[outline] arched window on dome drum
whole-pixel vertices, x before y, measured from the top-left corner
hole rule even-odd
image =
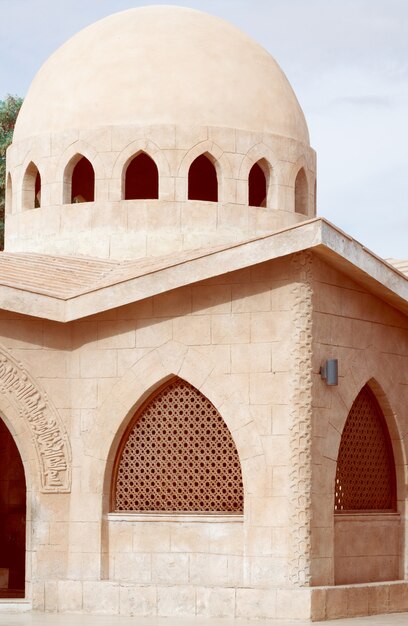
[[[308,185],[306,176],[305,172],[303,168],[301,168],[298,173],[296,177],[295,184],[295,212],[306,215],[308,214]]]
[[[126,169],[125,176],[125,199],[158,199],[159,195],[159,178],[157,166],[151,157],[142,152],[137,155],[131,160]]]
[[[196,200],[216,202],[218,201],[218,184],[216,168],[214,164],[207,154],[202,154],[194,160],[190,167],[188,175],[188,200]]]
[[[95,175],[93,167],[89,160],[85,156],[80,155],[74,158],[78,160],[77,161],[72,171],[71,182],[71,189],[70,200],[71,204],[75,203],[90,202],[94,202],[95,179]]]
[[[39,208],[41,205],[41,177],[37,166],[31,161],[27,168],[23,179],[22,202],[23,209],[30,209]]]
[[[376,398],[369,386],[365,384],[352,405],[343,430],[338,457],[335,484],[335,513],[350,511],[367,511],[396,510],[396,479],[394,459],[390,437],[384,416]]]
[[[111,508],[117,512],[182,512],[243,513],[243,490],[240,461],[234,442],[226,425],[218,411],[206,397],[194,387],[180,378],[173,378],[152,395],[136,413],[120,444],[116,458],[113,475]]]
[[[268,171],[266,163],[259,161],[253,165],[250,171],[248,179],[248,203],[250,206],[263,207],[267,207],[267,190],[268,184],[266,171]]]

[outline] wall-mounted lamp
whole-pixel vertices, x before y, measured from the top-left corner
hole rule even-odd
[[[338,359],[327,359],[324,363],[320,368],[320,374],[322,379],[326,381],[326,384],[333,386],[338,385]]]

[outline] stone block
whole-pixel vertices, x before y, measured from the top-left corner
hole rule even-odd
[[[221,344],[228,343],[248,343],[250,340],[250,318],[248,313],[240,313],[242,314],[220,315],[216,315],[211,318],[212,330],[212,342]]]
[[[135,323],[131,320],[119,320],[117,321],[102,321],[98,322],[97,332],[98,336],[98,349],[125,348],[131,348],[135,347]]]
[[[343,587],[331,587],[326,590],[326,618],[331,620],[332,619],[336,619],[347,616],[347,588]]]
[[[152,556],[148,553],[117,553],[114,558],[114,572],[113,576],[116,581],[133,581],[137,583],[149,583],[152,579]]]
[[[81,377],[86,378],[109,378],[117,376],[118,369],[117,364],[117,350],[89,350],[80,354],[80,369]]]
[[[212,528],[212,524],[200,523],[201,524],[194,523],[190,524],[184,523],[176,523],[171,525],[170,531],[171,535],[171,552],[193,553],[197,551],[206,552],[210,552],[210,539]]]
[[[368,615],[368,606],[369,588],[362,586],[356,586],[347,588],[347,616],[352,617],[364,615]]]
[[[235,611],[235,589],[224,588],[198,587],[196,589],[196,611],[198,616],[218,618],[226,618],[233,619]]]
[[[203,345],[211,343],[211,319],[209,315],[197,316],[178,318],[173,319],[173,337],[175,341],[182,342],[188,345]]]
[[[119,611],[121,615],[130,616],[151,616],[156,614],[157,610],[157,592],[155,586],[130,585],[132,586],[122,585],[120,587],[120,607]]]
[[[32,607],[34,611],[45,611],[45,596],[44,592],[45,590],[44,586],[44,582],[40,580],[41,581],[32,581]]]
[[[153,347],[158,346],[172,339],[173,333],[173,327],[172,320],[157,320],[152,324],[150,320],[139,319],[136,323],[136,348]]]
[[[270,619],[276,617],[276,589],[262,589],[240,588],[236,590],[236,618],[249,619],[253,618],[258,619]]]
[[[192,308],[193,314],[203,314],[207,313],[216,314],[229,314],[231,311],[231,286],[217,285],[196,285],[192,287]]]
[[[152,554],[152,581],[161,584],[186,584],[189,580],[189,556],[185,554],[170,553],[172,554]]]
[[[389,590],[389,608],[390,612],[408,611],[408,582],[402,582],[400,583],[390,583]]]
[[[60,580],[58,583],[58,611],[63,612],[80,612],[82,609],[82,581],[64,580]]]
[[[45,603],[44,610],[47,612],[53,612],[57,611],[58,605],[58,581],[45,581],[44,585],[45,597]]]
[[[277,592],[276,613],[276,617],[279,618],[298,620],[309,620],[311,615],[311,589],[278,589]]]
[[[195,585],[225,586],[228,581],[228,560],[226,555],[202,554],[190,554],[190,582]]]
[[[158,600],[158,615],[167,617],[178,616],[194,616],[196,611],[195,589],[190,586],[160,586],[157,588]]]
[[[85,613],[100,614],[105,614],[110,615],[119,613],[119,586],[118,584],[106,581],[85,581],[83,584],[83,609]]]

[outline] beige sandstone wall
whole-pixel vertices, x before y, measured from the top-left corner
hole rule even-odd
[[[405,316],[366,291],[363,286],[315,258],[313,265],[313,424],[312,575],[313,584],[326,585],[402,579],[406,577],[406,533],[405,529],[406,501],[405,491],[408,418],[408,323]],[[392,440],[397,474],[398,513],[392,514],[338,516],[334,521],[334,485],[336,462],[342,430],[352,404],[360,390],[366,383],[370,384],[385,415]],[[337,358],[339,362],[339,386],[330,388],[320,379],[319,368],[326,358]]]
[[[339,616],[337,604],[329,589],[310,589],[309,585],[334,585],[334,542],[333,491],[335,463],[343,423],[356,394],[365,382],[374,377],[390,423],[398,468],[400,517],[394,524],[403,527],[404,510],[403,457],[390,410],[396,411],[400,433],[405,434],[407,323],[403,316],[307,252],[223,276],[65,325],[3,312],[0,319],[2,359],[14,359],[16,371],[24,367],[55,408],[61,432],[67,430],[72,454],[72,493],[43,493],[32,433],[4,392],[0,398],[0,411],[16,440],[26,467],[28,486],[27,592],[37,609],[131,613],[271,617]],[[241,460],[245,494],[244,519],[153,518],[109,515],[110,474],[117,443],[135,409],[159,383],[175,373],[200,389],[220,411],[232,433]],[[322,358],[339,357],[340,386],[329,389],[317,374]],[[366,594],[372,605],[376,588]],[[399,564],[399,577],[403,578],[403,558]],[[53,490],[45,479],[45,491]]]
[[[297,309],[299,266],[293,259],[283,259],[217,278],[138,303],[65,325],[4,314],[0,322],[1,343],[22,363],[48,395],[67,430],[72,448],[72,494],[39,493],[38,479],[31,477],[28,577],[32,584],[34,606],[38,609],[159,614],[188,614],[286,617],[289,588],[295,587],[290,603],[293,616],[309,615],[311,599],[301,590],[296,591],[293,542],[291,533],[294,502],[290,475],[293,441],[290,429],[293,412],[294,343],[298,333],[294,326],[294,313]],[[109,514],[110,470],[117,444],[125,426],[138,404],[165,378],[175,373],[200,389],[220,411],[232,433],[241,460],[245,494],[244,519],[163,519],[156,521]],[[22,457],[30,457],[30,442],[21,436]],[[28,474],[36,469],[33,454],[27,467]]]

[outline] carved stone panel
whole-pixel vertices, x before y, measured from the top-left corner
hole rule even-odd
[[[312,255],[308,252],[303,252],[293,256],[293,262],[297,275],[293,288],[294,308],[294,346],[292,354],[293,380],[293,390],[290,433],[291,453],[291,467],[290,480],[292,552],[290,566],[290,579],[293,584],[301,586],[310,585],[311,519],[311,452],[312,430],[312,303]]]
[[[0,393],[5,394],[17,410],[20,416],[25,422],[32,435],[32,440],[35,447],[39,464],[39,472],[42,492],[69,492],[71,488],[71,452],[67,433],[60,417],[48,398],[46,393],[18,362],[1,346],[0,351]]]

